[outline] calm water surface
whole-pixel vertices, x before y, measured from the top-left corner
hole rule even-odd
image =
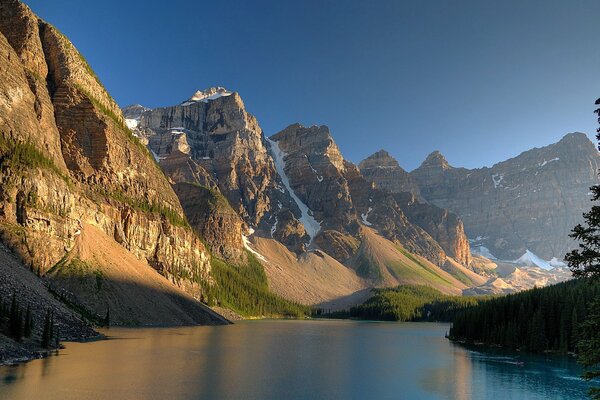
[[[247,321],[230,326],[151,329],[111,329],[106,332],[112,339],[86,344],[70,343],[56,356],[18,366],[0,368],[0,400],[47,399],[85,399],[104,400],[129,399],[461,399],[585,399],[586,385],[578,377],[580,372],[573,360],[565,358],[551,359],[514,354],[482,353],[451,344],[443,337],[448,328],[446,324],[411,323],[377,323],[346,321]]]

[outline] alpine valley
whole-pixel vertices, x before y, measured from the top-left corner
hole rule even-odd
[[[311,308],[342,310],[366,302],[374,289],[410,285],[428,286],[446,295],[501,294],[557,283],[572,277],[562,259],[576,244],[565,238],[590,206],[588,188],[598,183],[599,153],[584,133],[569,133],[557,143],[528,150],[511,159],[480,169],[453,168],[438,151],[431,153],[416,170],[408,172],[384,149],[355,165],[343,157],[327,125],[308,127],[293,123],[281,131],[265,133],[238,93],[221,87],[199,90],[179,104],[150,109],[138,104],[120,108],[70,40],[17,0],[0,0],[0,303],[29,305],[34,338],[43,338],[45,321],[51,313],[60,340],[82,340],[96,337],[95,326],[215,325],[246,317],[310,316]],[[34,341],[17,342],[0,334],[0,354],[7,359],[30,358],[38,348]]]

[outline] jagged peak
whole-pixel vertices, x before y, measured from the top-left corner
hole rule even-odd
[[[437,149],[431,153],[426,158],[421,165],[420,168],[425,167],[432,167],[444,169],[449,169],[451,168],[449,164],[443,155]]]
[[[234,92],[229,91],[223,87],[217,86],[219,87],[211,87],[207,89],[203,90],[199,90],[194,93],[189,99],[182,103],[182,105],[187,105],[192,104],[196,102],[202,102],[206,103],[210,100],[214,100],[218,98],[226,96],[230,96]]]
[[[382,168],[380,167],[389,168],[400,168],[400,167],[396,159],[392,156],[385,150],[381,149],[360,162],[359,167],[360,169],[377,168]]]
[[[284,151],[289,153],[293,149],[302,152],[306,157],[315,156],[319,157],[323,156],[327,157],[336,168],[341,171],[345,171],[344,160],[340,151],[331,134],[328,126],[324,125],[315,125],[308,127],[296,123],[287,127],[280,132],[270,137],[270,140],[280,143]]]

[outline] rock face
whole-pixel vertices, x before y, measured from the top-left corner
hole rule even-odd
[[[357,167],[343,158],[327,127],[323,126],[305,127],[295,123],[270,138],[285,155],[283,159],[285,174],[289,182],[290,188],[309,211],[312,218],[319,222],[319,230],[316,239],[319,246],[342,262],[353,255],[357,248],[354,242],[360,239],[360,225],[371,226],[379,230],[386,238],[403,246],[410,251],[423,256],[435,263],[443,265],[446,255],[444,249],[424,230],[409,221],[400,206],[389,192],[377,189],[363,177]]]
[[[187,182],[175,183],[174,188],[179,198],[191,225],[209,245],[212,253],[227,260],[246,261],[245,251],[239,245],[238,238],[242,238],[243,230],[243,222],[238,215],[231,207],[228,202],[217,189],[212,189]]]
[[[416,196],[412,193],[403,192],[393,195],[410,222],[426,231],[444,250],[447,254],[463,265],[469,266],[471,262],[470,244],[464,230],[463,223],[457,215],[445,209],[430,204],[418,202]]]
[[[94,226],[113,239],[115,246],[121,246],[196,297],[200,296],[198,280],[208,278],[210,271],[210,254],[188,225],[178,199],[166,178],[145,147],[128,131],[119,108],[109,95],[84,59],[69,41],[52,26],[39,19],[25,6],[15,0],[0,2],[0,231],[3,241],[15,251],[25,263],[43,274],[72,250],[83,224]]]
[[[441,246],[445,253],[467,267],[471,261],[470,249],[468,239],[465,234],[463,224],[457,215],[446,210],[427,203],[420,194],[420,190],[415,180],[405,170],[401,168],[396,160],[385,151],[381,150],[359,163],[360,171],[367,180],[373,183],[376,187],[392,193],[396,202],[404,214],[412,224],[424,230]]]
[[[247,112],[240,96],[221,88],[212,88],[205,91],[198,91],[188,100],[177,106],[153,109],[142,113],[135,133],[144,139],[167,174],[175,181],[181,183],[193,183],[216,190],[222,194],[247,227],[242,228],[237,224],[211,227],[212,219],[206,221],[206,230],[219,231],[212,244],[217,248],[230,248],[221,255],[230,254],[235,262],[238,254],[242,254],[243,246],[241,233],[250,227],[266,235],[274,237],[300,252],[306,244],[305,232],[301,229],[295,217],[300,211],[289,208],[295,205],[283,189],[256,118]],[[193,219],[198,215],[187,215]]]
[[[582,220],[581,214],[590,208],[588,188],[598,183],[597,171],[600,164],[600,156],[591,141],[582,133],[570,133],[553,145],[527,151],[514,158],[498,163],[491,167],[471,170],[451,167],[439,152],[432,153],[411,175],[418,184],[422,195],[428,202],[456,213],[463,220],[467,234],[473,241],[472,246],[484,246],[495,257],[507,260],[515,260],[528,250],[547,261],[555,257],[559,259],[576,244],[567,237],[571,229]]]
[[[295,123],[269,138],[265,138],[255,118],[247,112],[240,96],[223,88],[211,88],[197,93],[179,105],[138,112],[143,109],[135,105],[124,110],[133,120],[134,132],[147,144],[169,177],[176,183],[175,189],[193,226],[221,256],[234,260],[241,249],[241,235],[250,227],[255,236],[277,240],[298,254],[312,248],[320,248],[340,262],[350,262],[360,245],[360,226],[366,225],[375,227],[388,239],[440,265],[444,264],[448,255],[459,256],[459,262],[469,262],[468,257],[449,245],[449,253],[423,228],[410,222],[392,194],[375,188],[362,175],[357,167],[344,159],[326,126],[305,127]],[[207,189],[217,198],[221,193],[243,222],[242,228],[229,211],[217,219],[205,210]],[[453,234],[441,235],[438,228],[448,221],[438,221],[427,226],[443,241],[450,241]]]
[[[377,187],[392,193],[408,192],[413,193],[420,202],[423,202],[420,192],[419,186],[408,172],[404,170],[390,154],[384,150],[380,150],[359,163],[359,168],[363,176],[368,180],[376,183]]]

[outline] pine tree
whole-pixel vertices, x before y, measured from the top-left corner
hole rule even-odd
[[[49,348],[52,336],[52,332],[51,323],[52,325],[50,309],[48,310],[46,314],[44,325],[44,329],[42,335],[41,342],[41,346],[45,348]]]
[[[9,336],[15,340],[20,342],[22,335],[23,328],[22,319],[22,315],[15,293],[13,296],[10,310],[9,325]]]
[[[104,321],[104,325],[107,327],[111,326],[110,325],[110,310],[109,306],[107,306],[107,310],[106,315]]]
[[[600,205],[593,205],[590,211],[584,214],[585,226],[578,224],[573,230],[570,236],[580,242],[579,248],[570,252],[565,258],[574,276],[591,278],[597,281],[600,277]],[[591,303],[587,318],[581,324],[579,328],[573,326],[579,336],[577,344],[579,363],[585,368],[584,379],[589,380],[600,378],[600,297]],[[600,185],[596,185],[590,188],[592,195],[592,201],[600,201]],[[595,399],[600,399],[600,388],[595,387],[590,390],[590,395]],[[600,142],[600,128],[598,128],[596,137]],[[600,108],[594,111],[599,116],[598,120],[600,124]],[[594,104],[600,105],[600,97]],[[575,314],[574,319],[578,316]]]
[[[600,370],[596,368],[600,365],[600,299],[597,299],[591,304],[589,313],[585,321],[580,325],[579,330],[580,339],[577,344],[578,358],[578,362],[585,368],[584,378],[587,380],[592,380],[600,377]],[[600,399],[600,388],[595,387],[589,390],[590,396],[594,399]]]
[[[25,337],[27,338],[31,337],[32,331],[32,318],[29,303],[26,310],[26,312],[24,322],[24,330],[23,332]]]
[[[586,226],[579,224],[574,227],[570,236],[580,242],[579,248],[572,251],[566,255],[565,259],[573,273],[577,277],[589,277],[596,278],[600,277],[600,235],[597,233],[600,228],[600,205],[593,205],[590,211],[583,215]],[[596,201],[600,200],[600,185],[595,185],[590,188],[592,195],[592,201]],[[600,142],[600,128],[598,128],[596,137]],[[594,111],[599,117],[600,124],[600,108]],[[595,104],[600,105],[600,99],[598,99]]]

